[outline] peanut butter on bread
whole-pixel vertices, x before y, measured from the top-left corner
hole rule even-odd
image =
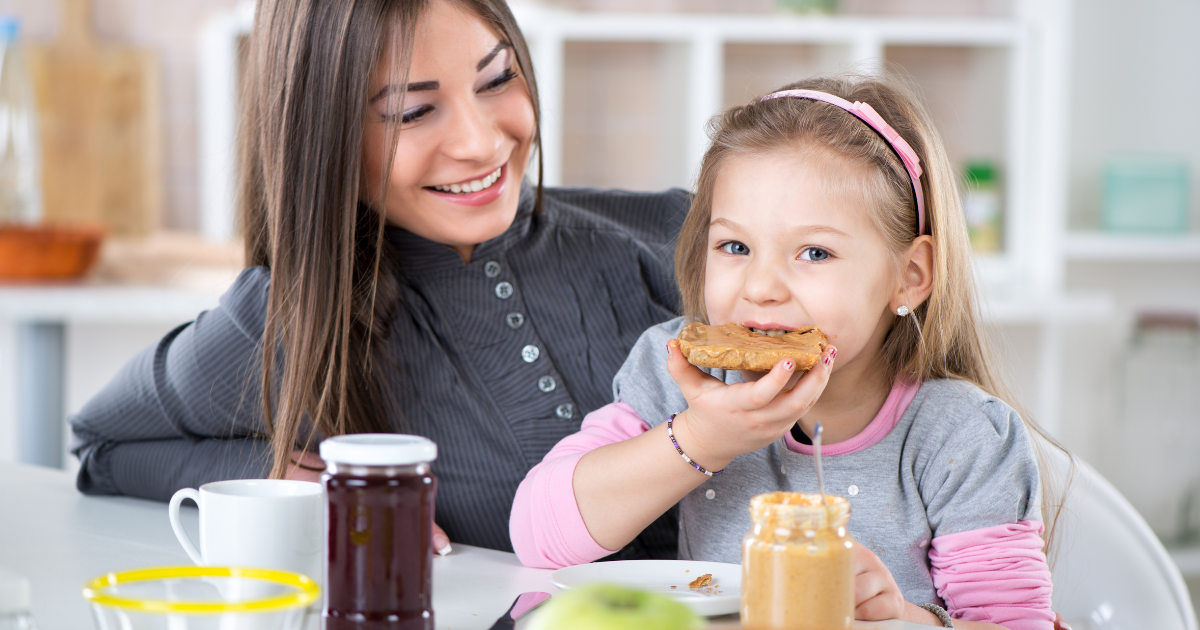
[[[796,362],[796,371],[804,371],[814,367],[827,343],[826,335],[815,327],[807,326],[794,331],[771,335],[760,333],[735,323],[712,326],[698,322],[692,322],[681,331],[678,338],[681,351],[690,363],[699,367],[718,368],[729,370],[770,371],[779,361],[789,358]]]

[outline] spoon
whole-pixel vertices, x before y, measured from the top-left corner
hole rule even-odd
[[[821,452],[821,442],[823,429],[821,423],[817,422],[815,425],[812,441],[814,449],[815,462],[818,485],[821,499],[821,503],[823,507],[827,507],[823,479],[823,474]]]

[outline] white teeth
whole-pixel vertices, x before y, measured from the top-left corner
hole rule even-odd
[[[771,330],[762,330],[755,328],[751,327],[750,331],[769,336],[779,336],[785,334],[789,331],[779,329]]]
[[[498,169],[485,177],[462,184],[438,185],[432,186],[435,190],[457,194],[463,194],[475,192],[489,188],[499,180],[502,172],[502,167]]]

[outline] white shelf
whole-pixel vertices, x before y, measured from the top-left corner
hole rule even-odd
[[[1096,322],[1109,320],[1116,307],[1113,298],[1108,292],[1069,292],[1061,294],[1036,293],[1017,291],[1008,291],[1003,288],[988,287],[981,305],[983,319],[989,324],[1012,325],[1026,325],[1074,322]]]
[[[742,15],[712,14],[579,12],[524,3],[513,3],[512,10],[527,34],[548,27],[564,39],[579,41],[690,41],[700,36],[714,36],[729,43],[848,43],[866,37],[883,44],[926,45],[998,46],[1011,44],[1020,37],[1021,28],[1015,20],[991,18],[959,19],[864,18],[833,16],[800,16],[785,14]]]
[[[1070,234],[1064,240],[1067,259],[1074,261],[1179,262],[1200,262],[1200,234],[1192,233],[1176,235],[1134,235],[1093,232],[1079,232]]]
[[[23,321],[81,322],[94,323],[138,323],[181,322],[194,320],[200,312],[216,307],[221,291],[178,288],[122,286],[66,285],[60,286],[0,286],[0,319]]]

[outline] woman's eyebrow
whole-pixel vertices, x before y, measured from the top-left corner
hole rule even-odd
[[[407,85],[406,92],[434,91],[439,89],[440,85],[438,81],[426,81],[410,83]],[[394,92],[398,92],[398,86],[394,85],[387,85],[382,88],[374,95],[370,97],[368,103],[372,104]]]
[[[476,71],[482,71],[489,63],[491,63],[500,52],[511,46],[507,41],[501,41],[477,63]],[[437,80],[417,82],[407,84],[406,92],[434,91],[440,89],[440,84]],[[369,99],[369,103],[373,103],[383,98],[392,92],[396,91],[396,86],[389,85],[382,88],[374,95]]]
[[[501,51],[510,46],[509,42],[501,40],[503,41],[498,42],[494,48],[478,62],[476,68],[477,72],[483,70]]]

